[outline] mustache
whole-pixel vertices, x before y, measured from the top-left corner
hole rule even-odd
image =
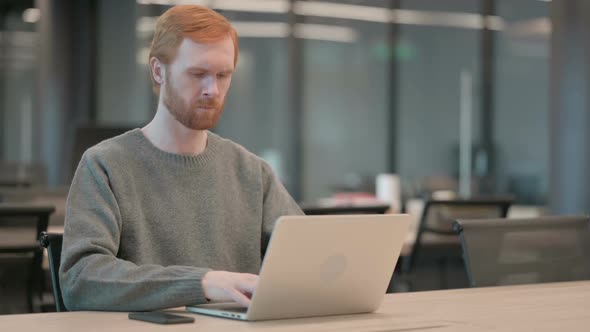
[[[197,99],[192,105],[193,108],[210,108],[219,109],[221,106],[219,102],[215,99]]]

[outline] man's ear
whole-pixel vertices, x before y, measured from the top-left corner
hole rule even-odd
[[[162,85],[165,80],[165,66],[160,60],[155,57],[151,57],[149,62],[151,71],[151,74],[153,79],[157,84]]]

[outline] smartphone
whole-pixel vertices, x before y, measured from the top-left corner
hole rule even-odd
[[[129,313],[128,318],[130,319],[143,321],[155,323],[160,324],[170,324],[193,323],[195,318],[191,317],[184,316],[158,311],[153,311],[151,312],[135,312]]]

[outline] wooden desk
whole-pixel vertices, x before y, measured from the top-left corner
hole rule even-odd
[[[325,317],[258,322],[242,322],[181,312],[186,315],[193,315],[196,319],[195,324],[160,325],[128,320],[127,313],[97,312],[79,312],[0,316],[0,330],[25,332],[32,331],[57,332],[80,331],[124,331],[128,332],[171,331],[367,331],[375,332],[386,331],[516,331],[588,331],[590,324],[590,281],[578,282],[468,289],[410,293],[388,294],[380,310],[373,314]]]

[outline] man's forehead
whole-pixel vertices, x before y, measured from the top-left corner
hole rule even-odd
[[[219,55],[232,56],[233,58],[234,52],[234,46],[233,42],[230,37],[224,38],[219,40],[207,42],[199,42],[187,37],[185,37],[182,41],[179,47],[179,51],[188,51],[191,53],[206,53],[213,52]]]
[[[210,67],[215,66],[218,70],[220,66],[225,70],[233,70],[234,56],[234,46],[230,37],[228,37],[217,41],[209,42],[199,42],[185,37],[182,42],[177,53],[177,60],[182,63],[183,67],[200,67],[206,69],[210,69]]]

